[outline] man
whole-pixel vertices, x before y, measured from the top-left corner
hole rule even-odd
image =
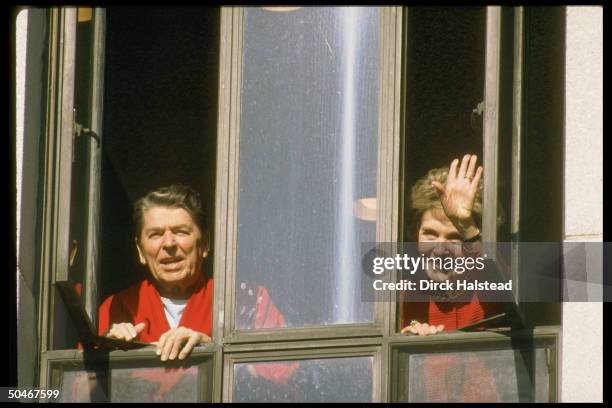
[[[108,337],[130,341],[136,339],[141,341],[154,343],[162,361],[187,358],[195,345],[211,341],[212,329],[213,279],[207,276],[202,269],[203,262],[209,253],[209,237],[200,196],[190,187],[182,185],[173,185],[152,191],[135,203],[133,216],[136,229],[135,242],[140,262],[147,267],[150,273],[146,279],[106,299],[99,308],[99,333]],[[257,298],[253,305],[251,328],[269,328],[285,326],[284,317],[274,304],[265,288],[256,284],[255,291]],[[270,378],[284,380],[293,370],[277,367],[277,372],[271,373]],[[265,369],[256,374],[266,377]]]
[[[124,290],[107,298],[99,308],[98,330],[101,335],[128,341],[136,340],[153,343],[162,361],[187,358],[196,345],[211,341],[212,330],[213,280],[203,272],[203,260],[208,256],[210,242],[201,200],[197,192],[185,185],[174,185],[153,190],[134,204],[135,243],[140,262],[148,268],[149,274],[147,278]],[[135,370],[123,379],[123,386],[129,388],[138,381],[143,380],[157,385],[157,391],[143,396],[153,401],[163,401],[182,389],[176,384],[182,381],[193,382],[197,372],[193,367],[187,368],[152,367]],[[265,288],[256,284],[257,299],[250,306],[252,310],[249,328],[269,328],[285,326],[284,317],[273,303]],[[251,375],[276,384],[285,384],[298,367],[299,363],[278,363],[253,367],[249,371]],[[75,377],[72,386],[72,400],[91,401],[96,396],[102,400],[107,400],[95,376],[82,373]]]
[[[195,345],[210,341],[212,329],[213,281],[202,272],[202,265],[209,252],[209,240],[200,199],[197,193],[187,186],[174,185],[151,192],[136,202],[134,209],[134,220],[136,228],[135,242],[140,262],[148,267],[150,274],[148,278],[106,299],[99,308],[99,333],[108,337],[130,341],[137,338],[141,341],[155,343],[162,361],[187,358]]]

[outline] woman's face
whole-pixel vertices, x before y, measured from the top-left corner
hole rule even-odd
[[[208,248],[200,230],[189,213],[181,208],[154,206],[144,212],[143,219],[143,224],[137,244],[140,262],[148,267],[160,290],[160,294],[165,297],[178,298],[185,298],[189,296],[190,290],[200,277],[203,260],[208,255]]]
[[[462,256],[461,237],[459,232],[445,214],[441,208],[433,208],[426,211],[422,214],[420,225],[417,234],[419,253],[431,258],[442,258]],[[426,268],[426,272],[430,279],[439,282],[447,280],[455,276],[455,272],[441,269],[432,268]]]

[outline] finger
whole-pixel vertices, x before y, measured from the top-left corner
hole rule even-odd
[[[480,181],[480,179],[483,173],[483,167],[481,166],[479,166],[474,177],[470,186],[470,189],[474,192],[476,192],[478,190],[478,186]]]
[[[120,334],[121,334],[120,338],[124,340],[129,341],[133,338],[129,330],[129,326],[121,326],[120,330]]]
[[[436,181],[432,181],[431,185],[435,188],[439,196],[441,196],[443,195],[445,190],[444,186],[440,183]]]
[[[169,335],[171,331],[169,331],[161,335],[157,343],[156,348],[156,354],[160,356],[165,345],[166,340]]]
[[[130,340],[136,337],[137,336],[137,332],[134,327],[131,323],[126,323],[125,326],[125,328],[129,336],[129,338]]]
[[[108,330],[105,334],[105,337],[109,338],[113,338],[117,337],[115,335],[114,329],[115,330],[114,323]]]
[[[117,324],[113,326],[112,333],[114,334],[115,338],[123,340],[128,340],[129,338],[129,334],[124,324]]]
[[[458,178],[460,179],[465,178],[468,165],[470,159],[470,155],[466,153],[462,159],[461,163],[457,177]]]
[[[456,173],[459,160],[458,159],[454,159],[451,163],[447,177],[447,183],[455,180],[457,176]]]
[[[174,337],[174,339],[173,344],[170,353],[168,357],[170,361],[176,359],[183,346],[184,343],[189,340],[192,336],[186,337],[183,336],[185,335],[178,335]]]
[[[191,352],[193,348],[198,342],[198,336],[196,335],[192,335],[194,336],[190,336],[187,342],[183,348],[182,348],[178,357],[181,360],[187,357]]]
[[[165,362],[168,358],[174,346],[174,343],[176,335],[173,333],[167,337],[161,353],[161,360]]]
[[[110,338],[117,338],[115,332],[114,333],[114,328],[112,328],[108,330],[108,331],[105,335],[105,337]]]
[[[420,330],[420,334],[425,336],[425,335],[429,334],[429,325],[426,323],[425,323],[421,325]]]
[[[437,326],[433,325],[430,326],[429,334],[436,334],[437,332]]]
[[[141,332],[146,327],[146,323],[144,322],[142,322],[134,326],[134,328],[137,334]]]
[[[475,172],[477,160],[477,155],[472,155],[470,158],[469,163],[466,174],[465,176],[469,178],[473,178]]]
[[[437,327],[437,331],[440,332],[442,332],[444,329],[444,325],[438,325]]]
[[[415,325],[410,325],[405,327],[401,330],[402,335],[403,334],[410,333],[414,334],[418,334],[418,331]]]

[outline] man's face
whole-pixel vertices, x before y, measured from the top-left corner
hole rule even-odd
[[[442,209],[434,208],[424,212],[422,216],[417,238],[418,242],[419,252],[427,257],[436,258],[442,258],[462,256],[461,245],[461,236],[459,232],[448,218]],[[427,275],[434,281],[441,282],[450,279],[456,275],[454,271],[434,268],[426,268]]]
[[[203,239],[201,231],[189,213],[185,209],[159,206],[155,206],[145,211],[143,218],[143,224],[137,244],[140,262],[147,265],[153,277],[157,281],[161,294],[166,297],[184,298],[188,296],[190,289],[197,281],[201,272],[202,263],[208,252],[207,240]]]

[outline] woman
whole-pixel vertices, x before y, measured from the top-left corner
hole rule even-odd
[[[482,215],[482,180],[483,166],[476,167],[478,156],[466,154],[459,164],[459,159],[454,159],[449,167],[432,169],[412,187],[411,206],[414,212],[413,217],[414,231],[420,252],[429,257],[463,256],[476,257],[480,255],[480,230]],[[404,324],[401,332],[422,335],[431,335],[446,330],[455,330],[499,313],[501,309],[499,303],[480,302],[476,292],[456,292],[432,293],[429,302],[403,302],[402,316]],[[437,282],[456,279],[460,276],[453,271],[426,268],[425,272],[428,279]],[[479,278],[479,271],[474,270],[467,273],[462,278]]]
[[[459,165],[459,159],[454,159],[449,167],[431,170],[413,186],[411,196],[414,213],[413,219],[419,251],[429,257],[444,257],[463,256],[476,257],[480,255],[480,230],[482,214],[482,166],[476,167],[477,156],[466,154]],[[430,402],[469,402],[500,401],[494,376],[483,360],[473,353],[441,353],[424,356],[418,372],[420,391],[413,399]],[[453,291],[443,293],[430,292],[429,302],[403,302],[403,316],[404,327],[401,332],[424,336],[461,328],[501,312],[500,303],[480,302],[477,292]],[[459,275],[453,270],[448,271],[426,268],[427,279],[437,282],[457,279]],[[462,279],[483,279],[479,271],[473,270],[463,274]]]

